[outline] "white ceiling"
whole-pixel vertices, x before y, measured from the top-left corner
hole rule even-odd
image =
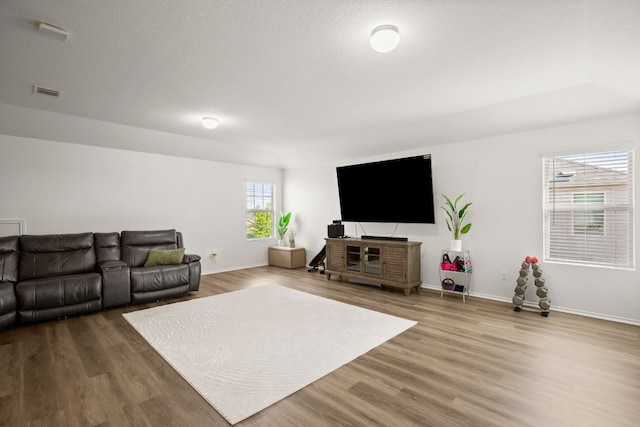
[[[253,0],[134,0],[0,0],[0,133],[231,162],[286,167],[331,159],[343,161],[523,130],[640,111],[640,0]],[[397,50],[386,54],[375,53],[368,45],[370,30],[384,23],[398,26],[402,39]],[[37,29],[40,21],[68,29],[70,36],[67,42]],[[61,100],[32,94],[34,83],[64,91]],[[221,125],[216,130],[205,130],[199,120],[206,115],[219,117]]]

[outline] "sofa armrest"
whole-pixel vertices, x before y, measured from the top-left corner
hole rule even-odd
[[[189,264],[189,292],[198,290],[200,281],[201,269],[201,264],[200,262],[201,258],[199,255],[191,254],[185,254],[183,258],[183,264]]]
[[[100,271],[126,268],[127,264],[123,261],[119,260],[106,260],[108,261],[103,261],[98,264],[98,267]]]
[[[194,254],[185,254],[182,262],[184,264],[188,264],[192,262],[200,261],[201,259],[202,258],[198,255]]]
[[[130,304],[131,300],[130,269],[124,261],[118,260],[109,260],[98,263],[98,267],[102,276],[102,298],[103,308],[108,308],[117,306]]]

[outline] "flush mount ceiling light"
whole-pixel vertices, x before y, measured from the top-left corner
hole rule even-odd
[[[370,43],[371,47],[376,51],[382,53],[390,52],[398,46],[400,40],[399,31],[397,27],[393,25],[381,25],[375,28],[374,28],[371,34]]]
[[[203,127],[207,128],[208,129],[214,129],[219,126],[219,120],[213,117],[203,117],[201,122]]]
[[[57,36],[63,38],[65,42],[66,42],[69,36],[69,35],[68,31],[64,29],[47,23],[41,22],[39,22],[38,27],[39,31],[44,31]]]
[[[56,98],[60,98],[62,94],[62,91],[37,85],[33,85],[33,94],[50,96]]]

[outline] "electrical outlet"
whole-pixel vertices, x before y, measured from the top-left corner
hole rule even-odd
[[[502,277],[502,280],[505,281],[507,280],[507,273],[506,271],[502,271],[501,273]]]

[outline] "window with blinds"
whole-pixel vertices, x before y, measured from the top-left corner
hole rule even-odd
[[[554,261],[575,264],[634,269],[634,195],[633,150],[619,150],[566,155],[548,155],[543,157],[544,201],[544,257],[546,261]]]

